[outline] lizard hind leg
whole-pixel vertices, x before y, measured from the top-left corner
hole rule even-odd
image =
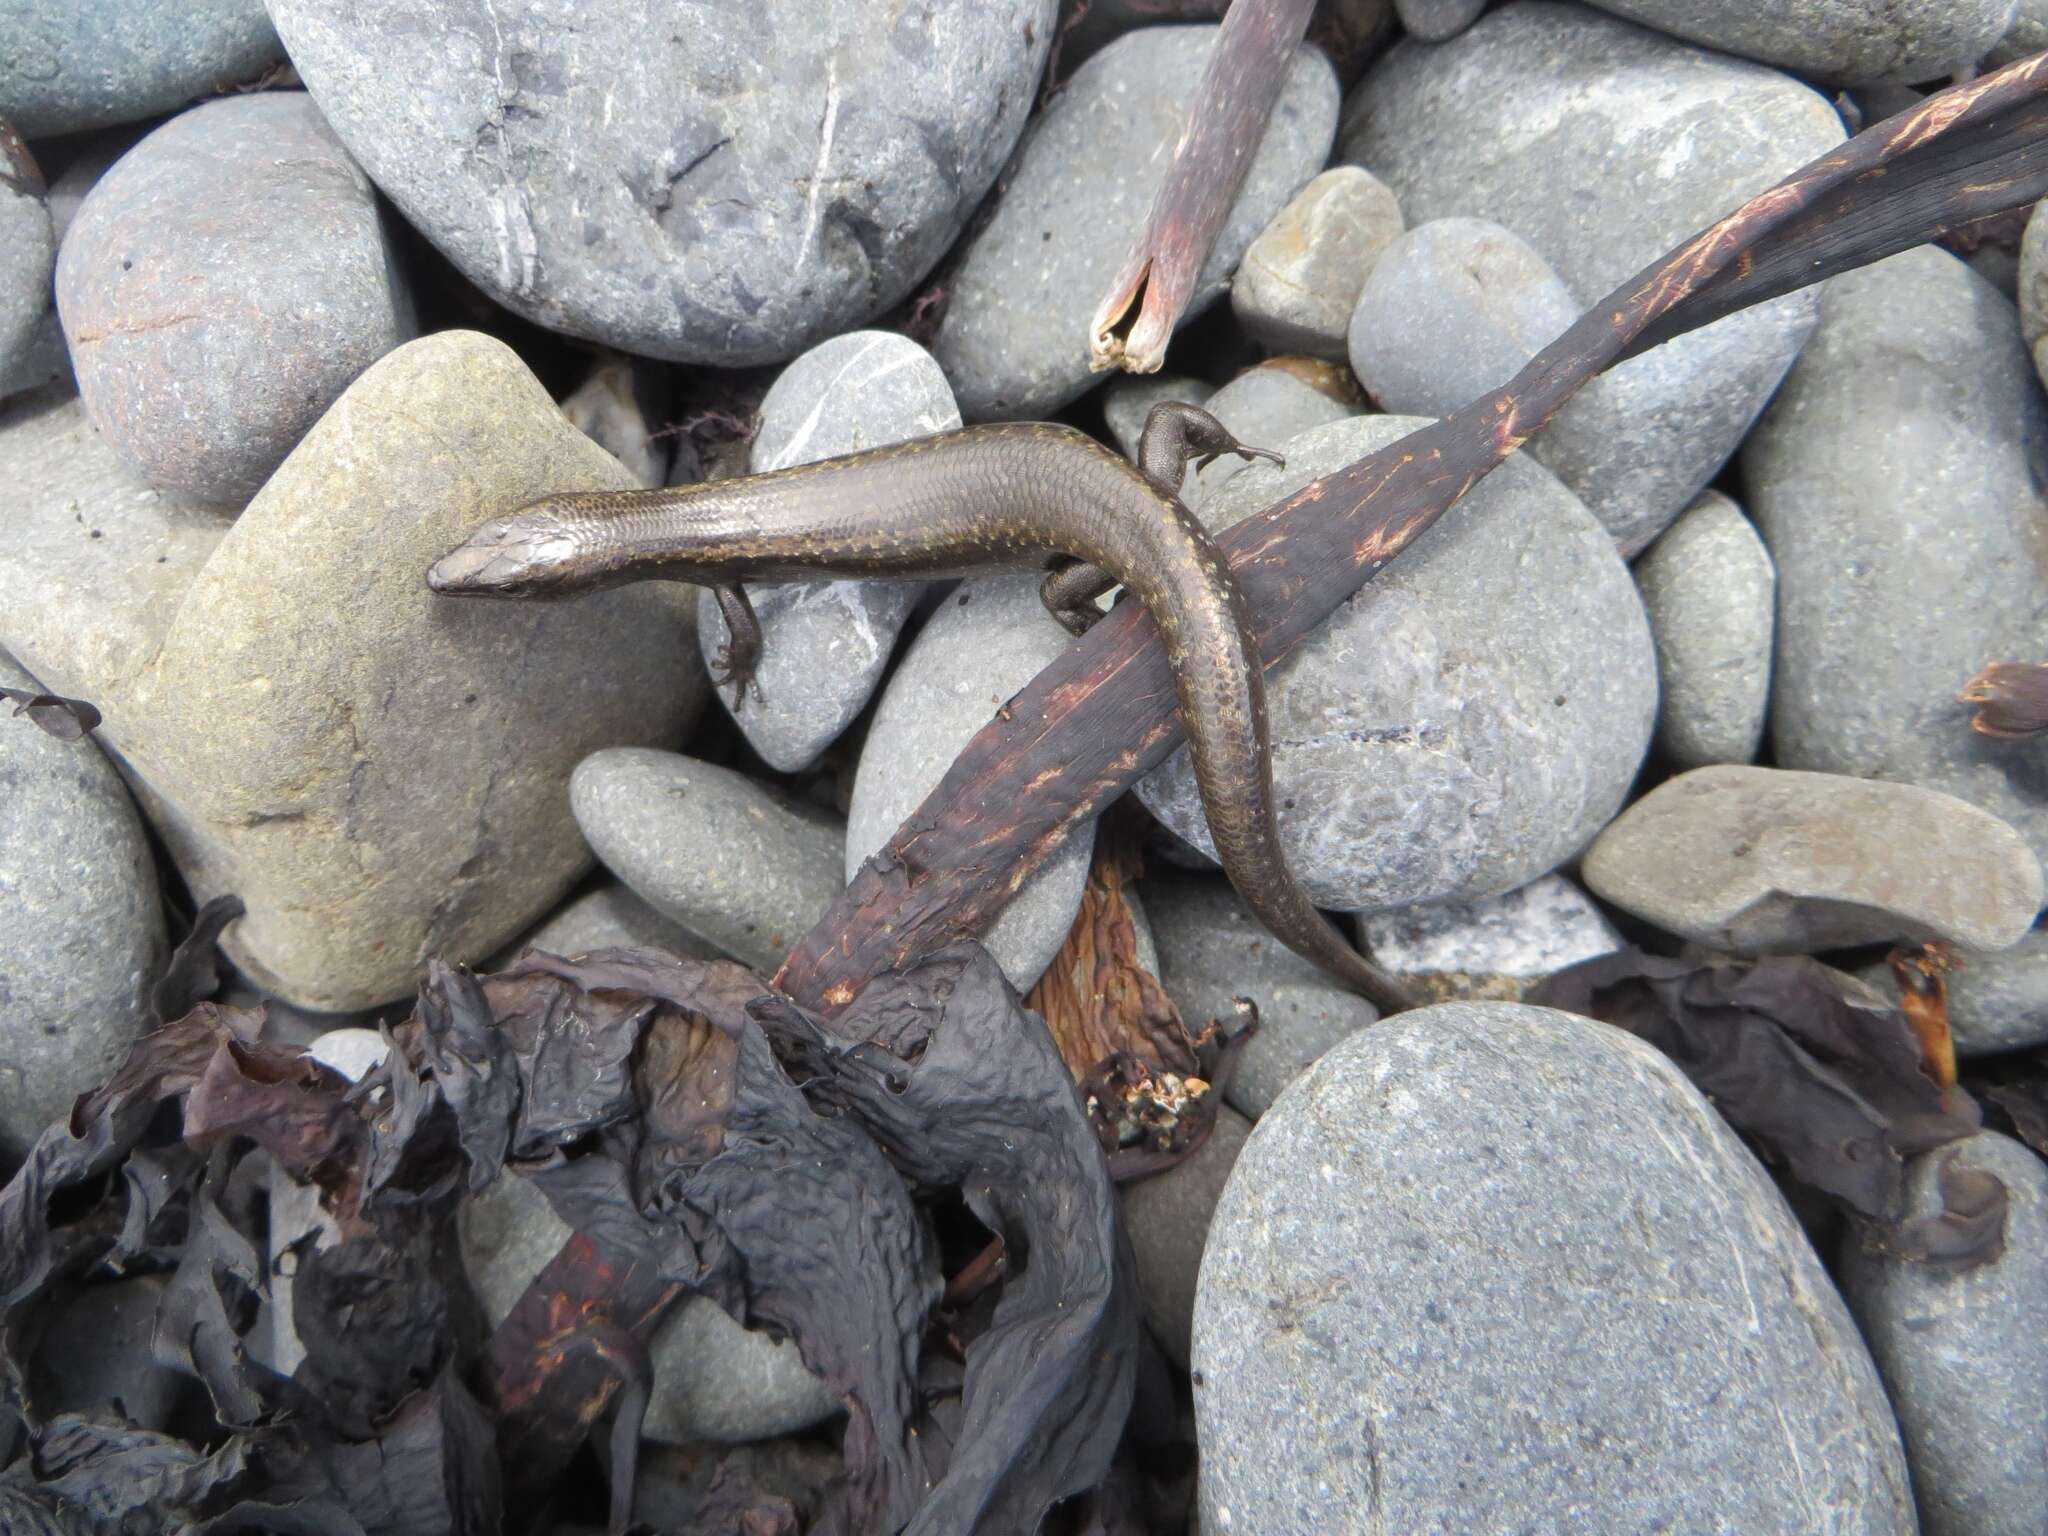
[[[737,584],[717,584],[711,590],[720,607],[728,638],[709,662],[710,674],[715,687],[733,686],[732,706],[736,711],[743,706],[750,688],[757,700],[763,697],[757,674],[763,646],[762,630],[745,590]]]
[[[1226,454],[1246,459],[1263,458],[1285,468],[1285,460],[1276,452],[1243,444],[1211,414],[1185,402],[1167,401],[1155,405],[1146,418],[1136,463],[1143,477],[1160,493],[1177,497],[1188,462],[1202,469]]]
[[[1051,614],[1074,636],[1082,636],[1105,615],[1096,605],[1096,600],[1116,586],[1116,579],[1091,563],[1074,559],[1055,567],[1047,573],[1040,586],[1041,601]]]

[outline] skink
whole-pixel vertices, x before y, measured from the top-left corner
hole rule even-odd
[[[1310,900],[1285,865],[1276,822],[1261,662],[1248,609],[1222,554],[1176,493],[1186,465],[1227,455],[1278,457],[1240,444],[1208,413],[1171,401],[1156,407],[1147,420],[1136,468],[1076,429],[1044,422],[975,426],[788,469],[667,489],[553,495],[485,523],[428,571],[427,584],[440,594],[562,596],[648,579],[682,580],[712,588],[726,618],[729,642],[714,663],[714,677],[744,697],[760,647],[760,630],[739,582],[816,577],[937,577],[1007,566],[1048,566],[1041,594],[1056,617],[1077,635],[1101,615],[1093,599],[1120,583],[1149,609],[1166,647],[1207,822],[1223,869],[1254,914],[1278,938],[1389,1011],[1414,1005],[1406,989],[1350,946]]]

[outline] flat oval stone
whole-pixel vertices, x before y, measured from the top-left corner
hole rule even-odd
[[[1769,728],[1775,759],[1782,767],[1900,781],[1959,796],[2007,821],[2048,857],[2048,739],[1999,740],[1976,734],[1957,692],[1987,662],[2048,657],[2048,589],[2041,536],[2048,514],[2037,471],[2048,415],[2010,303],[1955,257],[1926,246],[1828,281],[1820,326],[1742,452],[1749,507],[1778,567],[1777,639]]]
[[[1231,283],[1232,312],[1246,331],[1272,352],[1303,354],[1342,361],[1346,354],[1346,332],[1359,292],[1376,261],[1404,226],[1394,193],[1369,173],[1355,166],[1340,166],[1317,175],[1253,240]]]
[[[1572,324],[1581,308],[1563,281],[1529,242],[1489,219],[1453,216],[1418,225],[1394,237],[1363,284],[1348,325],[1349,360],[1365,389],[1384,409],[1411,414],[1443,415],[1507,382],[1538,351]],[[1567,410],[1583,401],[1584,389]]]
[[[1895,1422],[1862,1341],[1795,1218],[1762,1168],[1668,1058],[1617,1030],[1569,1014],[1508,1003],[1453,1003],[1405,1013],[1350,1036],[1286,1090],[1253,1130],[1216,1208],[1197,1286],[1193,1349],[1202,1531],[1821,1531],[1911,1536],[1913,1504]]]
[[[1596,840],[1583,859],[1583,877],[1597,895],[1666,931],[1739,954],[1804,953],[1895,940],[1939,940],[1990,951],[2014,944],[2030,929],[2043,900],[2042,866],[2013,828],[1958,798],[1914,786],[1776,769],[1726,765],[1696,769],[1668,780],[1629,807]]]
[[[1983,67],[1988,70],[1999,68],[2048,48],[2048,0],[2018,0],[2010,26],[1999,42],[1984,58]]]
[[[1978,60],[2001,38],[2014,15],[2013,0],[1942,0],[1938,4],[1872,5],[1866,0],[1798,0],[1761,6],[1749,0],[1589,0],[1605,10],[1714,49],[1845,84],[1890,81],[1917,83],[1943,76]]]
[[[1072,642],[1039,600],[1037,576],[997,575],[966,580],[933,613],[892,672],[871,721],[854,779],[845,844],[844,877],[848,882],[941,780],[959,752],[1008,700]],[[1063,945],[1079,909],[1094,845],[1095,823],[1091,818],[1023,886],[981,940],[1019,993],[1028,992]]]
[[[2048,217],[2043,217],[2042,208],[2048,205],[2048,198],[2035,205],[2026,224],[2019,250],[2015,294],[2023,337],[2033,358],[2037,374],[2048,376],[2048,314]]]
[[[623,747],[593,754],[578,765],[570,783],[569,803],[585,838],[604,864],[655,911],[766,976],[839,894],[844,833],[820,816],[808,815],[744,775],[678,753]]]
[[[1226,1101],[1244,1115],[1257,1120],[1283,1088],[1338,1041],[1380,1016],[1371,1003],[1333,981],[1321,968],[1294,953],[1264,929],[1225,880],[1149,873],[1142,886],[1159,948],[1159,978],[1191,1030],[1199,1031],[1215,1020],[1234,1032],[1239,1026],[1236,998],[1248,998],[1257,1010],[1259,1030],[1244,1047],[1226,1090]]]
[[[38,0],[0,0],[0,116],[31,140],[133,121],[181,108],[191,100],[256,79],[285,56],[262,0],[95,0],[89,5],[50,5]]]
[[[0,381],[12,381],[26,372],[29,351],[50,308],[50,284],[57,242],[42,175],[26,147],[10,134],[0,120]]]
[[[118,774],[92,738],[69,741],[50,736],[0,699],[0,934],[7,936],[0,948],[0,1162],[21,1156],[47,1126],[69,1115],[74,1098],[103,1084],[150,1022],[149,996],[167,956],[156,871],[142,823]],[[0,655],[0,686],[40,691],[34,679]]]
[[[1227,1106],[1220,1109],[1211,1134],[1194,1156],[1161,1174],[1119,1187],[1119,1203],[1132,1247],[1140,1298],[1147,1324],[1171,1360],[1184,1368],[1188,1363],[1198,1270],[1215,1206],[1252,1127],[1252,1121]]]
[[[735,710],[729,687],[715,693],[764,762],[785,773],[806,770],[867,706],[925,583],[914,580],[815,580],[747,586],[765,642],[757,677],[760,689]],[[864,330],[823,342],[787,365],[763,399],[748,462],[754,473],[785,468],[949,431],[962,423],[946,378],[928,352],[904,335]],[[704,655],[715,656],[728,638],[717,603],[699,604],[698,637]]]
[[[275,92],[220,99],[184,113],[143,139],[93,186],[67,233],[57,268],[57,301],[83,401],[98,430],[152,483],[203,499],[240,503],[253,495],[332,402],[371,364],[414,334],[413,307],[369,181],[355,168],[304,92]]]
[[[1584,309],[1742,202],[1843,141],[1841,120],[1824,96],[1773,70],[1702,50],[1579,6],[1520,0],[1489,13],[1447,44],[1400,43],[1371,69],[1347,101],[1338,158],[1370,169],[1392,187],[1411,226],[1454,215],[1489,219],[1515,232],[1546,259]],[[1609,370],[1598,384],[1612,430],[1580,434],[1569,456],[1553,441],[1549,467],[1588,504],[1632,555],[1684,509],[1735,450],[1813,328],[1817,297],[1810,289],[1740,313]]]
[[[691,959],[721,959],[723,951],[662,914],[617,879],[605,878],[571,898],[492,959],[486,969],[502,969],[530,948],[557,955],[572,955],[613,947],[654,947]]]
[[[1373,399],[1386,411],[1442,417],[1511,381],[1526,363],[1577,320],[1581,303],[1538,251],[1514,232],[1488,219],[1449,217],[1424,223],[1394,240],[1366,280],[1348,328],[1351,364]],[[1600,474],[1613,440],[1641,430],[1630,414],[1638,404],[1610,370],[1587,381],[1523,449],[1555,474],[1604,520],[1627,555],[1651,536],[1639,503],[1611,498]]]
[[[1777,575],[1768,550],[1738,505],[1711,489],[1703,494],[1636,563],[1634,571],[1657,648],[1662,688],[1657,744],[1663,755],[1680,768],[1751,761],[1761,741],[1769,700]]]
[[[1447,40],[1465,29],[1484,11],[1487,0],[1392,0],[1404,30],[1422,41],[1438,42]]]
[[[1217,35],[1214,26],[1150,27],[1121,37],[1083,64],[1025,134],[992,219],[965,243],[949,284],[949,305],[933,348],[967,419],[1030,418],[1050,413],[1081,395],[1097,379],[1088,361],[1088,324],[1144,223],[1156,190],[1166,176]],[[1305,45],[1295,57],[1231,209],[1198,275],[1186,315],[1190,317],[1220,297],[1252,239],[1326,162],[1336,121],[1337,87],[1329,63],[1317,49]]]
[[[1383,969],[1414,984],[1426,998],[1442,1001],[1476,999],[1518,1001],[1538,983],[1559,970],[1624,948],[1620,935],[1586,894],[1561,875],[1547,875],[1509,893],[1475,902],[1416,906],[1360,919],[1359,941]]]
[[[1657,705],[1654,653],[1636,589],[1606,529],[1541,466],[1519,455],[1508,459],[1266,675],[1276,799],[1287,864],[1321,906],[1380,911],[1420,902],[1480,899],[1521,886],[1576,854],[1621,806],[1647,748]],[[1244,468],[1197,510],[1216,531],[1425,424],[1409,417],[1360,417],[1320,427],[1282,443],[1285,471],[1261,462]],[[1213,856],[1186,747],[1139,783],[1138,796],[1169,830]]]
[[[1943,1209],[1942,1174],[1948,1168],[1988,1173],[2004,1186],[2008,1199],[2002,1256],[1955,1272],[1870,1250],[1851,1239],[1843,1264],[1845,1296],[1864,1332],[1898,1414],[1926,1536],[2021,1536],[2038,1530],[2048,1506],[2048,1167],[2024,1145],[1987,1130],[1966,1140],[1913,1158],[1905,1171],[1908,1218],[1937,1217]]]
[[[627,489],[628,474],[569,425],[545,390],[501,342],[457,330],[414,341],[383,359],[349,387],[227,532],[170,515],[167,498],[127,489],[85,509],[53,495],[72,470],[41,467],[40,453],[77,440],[62,416],[24,421],[23,457],[49,481],[22,533],[37,554],[26,572],[0,561],[0,597],[19,578],[34,601],[19,617],[5,601],[4,642],[54,691],[92,699],[107,715],[100,734],[115,749],[198,899],[234,890],[249,907],[225,938],[230,957],[262,987],[305,1009],[347,1012],[411,993],[424,956],[467,962],[491,953],[549,908],[590,863],[565,792],[573,764],[603,746],[677,743],[701,709],[705,685],[691,633],[691,593],[653,582],[560,604],[473,601],[430,594],[422,573],[487,514],[560,489]],[[70,574],[70,593],[36,594],[36,569]],[[214,541],[197,573],[155,560],[191,560]],[[102,604],[85,608],[77,583],[95,584]],[[0,430],[0,459],[13,447],[13,427]]]
[[[412,223],[489,296],[534,322],[646,356],[730,366],[775,361],[890,310],[957,237],[1020,135],[1055,26],[1053,0],[942,0],[885,14],[855,0],[783,0],[673,12],[629,0],[586,0],[569,17],[554,0],[511,0],[455,9],[429,0],[274,0],[270,11],[302,77],[349,150]]]

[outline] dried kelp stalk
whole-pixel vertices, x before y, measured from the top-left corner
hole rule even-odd
[[[1987,666],[1967,682],[1957,695],[1959,701],[1978,705],[1970,724],[1975,732],[1993,738],[2027,738],[2048,729],[2048,665],[2001,661]]]
[[[1096,309],[1089,331],[1090,364],[1096,371],[1116,367],[1135,373],[1157,372],[1175,328],[1193,294],[1196,280],[1243,182],[1314,6],[1314,0],[1234,0],[1225,14],[1167,177],[1157,192],[1144,229]]]
[[[1943,943],[1931,943],[1914,950],[1896,949],[1887,956],[1887,962],[1901,993],[1901,1008],[1922,1048],[1924,1068],[1939,1086],[1948,1087],[1957,1083],[1957,1060],[1947,1012],[1947,974],[1957,961],[1953,950]]]
[[[1502,388],[1235,525],[1219,538],[1246,593],[1267,663],[1285,654],[1554,414],[1584,382],[1649,339],[1666,339],[1806,282],[1875,260],[1994,209],[2022,205],[2048,192],[2048,54],[1938,94],[1870,129],[1739,208],[1598,303]],[[943,781],[863,868],[785,963],[776,983],[802,1002],[832,1010],[846,1007],[869,977],[988,925],[1031,871],[1183,740],[1163,650],[1142,606],[1125,603],[1036,677],[963,749]]]
[[[1138,959],[1136,931],[1124,892],[1142,872],[1142,856],[1135,837],[1105,828],[1098,838],[1080,908],[1065,943],[1025,999],[1025,1006],[1042,1017],[1074,1079],[1083,1080],[1114,1056],[1130,1053],[1157,1069],[1191,1075],[1197,1068],[1196,1045],[1173,1002]]]
[[[1890,1245],[1941,1254],[1945,1263],[1981,1262],[1997,1255],[1989,1242],[2002,1238],[2004,1197],[1971,1186],[1964,1210],[1951,1210],[1938,1241],[1931,1226],[1909,1235],[1906,1222],[1904,1160],[1974,1134],[1982,1125],[1977,1103],[1962,1089],[1937,1082],[1918,1034],[1900,1010],[1859,1006],[1845,998],[1834,972],[1805,956],[1697,962],[1624,951],[1569,967],[1538,986],[1526,1000],[1601,1020],[1637,1035],[1671,1058],[1759,1154],[1868,1224]],[[1983,1245],[1971,1251],[1961,1241],[1972,1236]]]

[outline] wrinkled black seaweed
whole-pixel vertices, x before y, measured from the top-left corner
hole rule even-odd
[[[1530,994],[1528,1001],[1585,1015],[1626,1029],[1668,1055],[1763,1157],[1897,1242],[1905,1220],[1904,1160],[1974,1134],[1981,1126],[1980,1108],[1966,1091],[1941,1085],[1926,1070],[1924,1050],[1903,1011],[1855,1004],[1845,997],[1836,973],[1806,956],[1693,961],[1622,951],[1560,971]],[[1982,1209],[1948,1223],[1938,1244],[1948,1265],[1994,1258],[1994,1233],[2002,1230],[2003,1186],[1996,1223]],[[1973,1253],[1955,1246],[1974,1237]]]

